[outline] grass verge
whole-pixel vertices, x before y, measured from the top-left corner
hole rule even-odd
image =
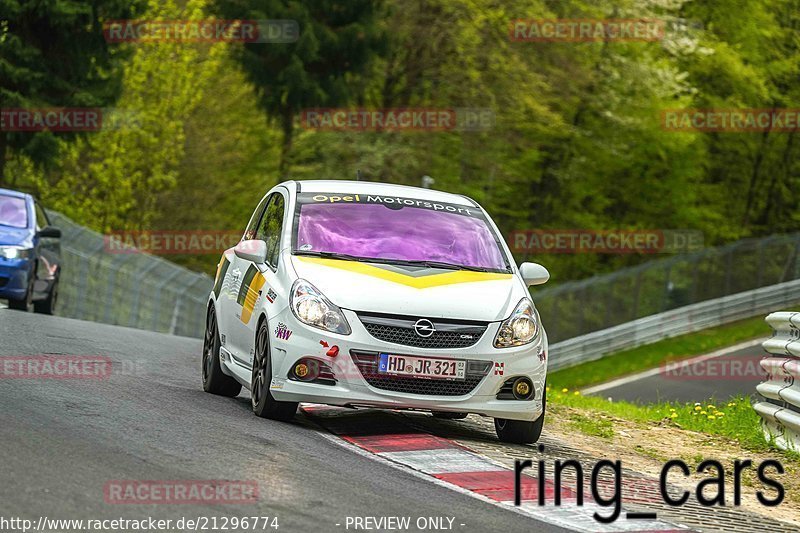
[[[565,387],[579,389],[630,374],[656,367],[665,362],[695,356],[751,339],[770,336],[770,329],[762,317],[756,317],[718,327],[659,341],[655,343],[616,353],[597,360],[549,373],[547,379],[555,391]]]
[[[583,396],[578,392],[566,388],[558,389],[548,387],[548,407],[554,407],[554,414],[558,413],[559,406],[574,407],[590,413],[601,413],[643,425],[658,425],[677,428],[725,438],[737,442],[744,449],[760,452],[778,452],[786,459],[800,466],[800,454],[778,450],[767,442],[761,430],[760,418],[751,406],[749,398],[743,397],[735,398],[725,402],[708,402],[688,404],[672,403],[667,402],[655,404],[639,405],[626,402],[614,402],[594,396]],[[600,418],[594,419],[590,416],[570,414],[569,419],[570,426],[585,434],[609,438],[614,434],[612,424]]]

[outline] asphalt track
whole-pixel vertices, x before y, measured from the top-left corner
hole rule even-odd
[[[251,413],[247,391],[234,400],[203,393],[200,381],[201,341],[145,331],[0,309],[0,356],[70,355],[107,356],[113,361],[113,372],[105,379],[0,379],[0,517],[79,519],[215,517],[267,516],[278,518],[279,532],[344,531],[347,516],[455,517],[453,531],[478,532],[548,532],[564,530],[452,490],[353,451],[337,443],[299,411],[292,424],[259,419]],[[111,480],[221,480],[254,480],[259,486],[258,502],[247,504],[112,504],[104,500],[104,487]]]
[[[622,378],[600,385],[587,388],[583,393],[611,398],[615,400],[639,403],[674,402],[703,402],[712,398],[719,401],[726,401],[732,397],[753,395],[756,391],[756,387],[763,379],[763,371],[758,362],[767,355],[759,344],[767,339],[759,339],[754,341],[719,350],[711,354],[678,363],[677,366],[662,366],[653,370]]]

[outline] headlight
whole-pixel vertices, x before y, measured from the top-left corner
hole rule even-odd
[[[331,302],[315,287],[311,283],[299,278],[293,285],[290,298],[290,306],[297,319],[308,325],[328,331],[345,335],[351,334],[351,329],[340,308]]]
[[[518,346],[528,344],[536,338],[539,332],[538,316],[530,300],[524,297],[509,318],[501,324],[494,342],[495,348],[502,348]]]
[[[0,257],[7,259],[26,259],[31,257],[32,249],[25,248],[14,246],[0,246]]]

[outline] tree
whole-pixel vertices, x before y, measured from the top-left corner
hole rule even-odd
[[[295,43],[247,43],[237,51],[237,57],[251,83],[255,86],[261,107],[270,119],[278,120],[283,136],[279,168],[281,176],[285,177],[288,171],[288,158],[292,145],[295,116],[304,108],[347,105],[355,100],[354,87],[358,87],[358,79],[367,72],[372,59],[386,48],[384,34],[376,19],[380,5],[379,0],[319,0],[312,2],[293,0],[217,0],[215,7],[219,15],[229,19],[263,20],[268,19],[287,19],[297,21],[300,35]]]
[[[137,14],[142,3],[138,0],[45,0],[34,2],[22,0],[0,0],[0,108],[31,107],[106,107],[115,101],[121,88],[122,64],[120,51],[107,43],[103,34],[103,21],[129,18]],[[58,142],[51,132],[27,133],[6,131],[0,133],[0,186],[3,182],[8,148],[24,151],[35,164],[47,163],[57,152]]]
[[[177,187],[178,168],[183,160],[186,135],[184,124],[203,97],[206,89],[214,81],[227,50],[225,43],[188,44],[181,41],[140,43],[126,64],[122,91],[116,105],[118,123],[63,147],[57,167],[46,174],[45,181],[35,185],[43,201],[72,217],[86,221],[94,228],[99,230],[146,229],[159,215],[158,196]],[[147,9],[143,16],[149,20],[204,20],[207,0],[147,0]]]

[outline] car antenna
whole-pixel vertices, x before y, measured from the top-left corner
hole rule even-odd
[[[361,170],[359,169],[357,169],[356,174],[356,181],[361,181],[362,175]]]

